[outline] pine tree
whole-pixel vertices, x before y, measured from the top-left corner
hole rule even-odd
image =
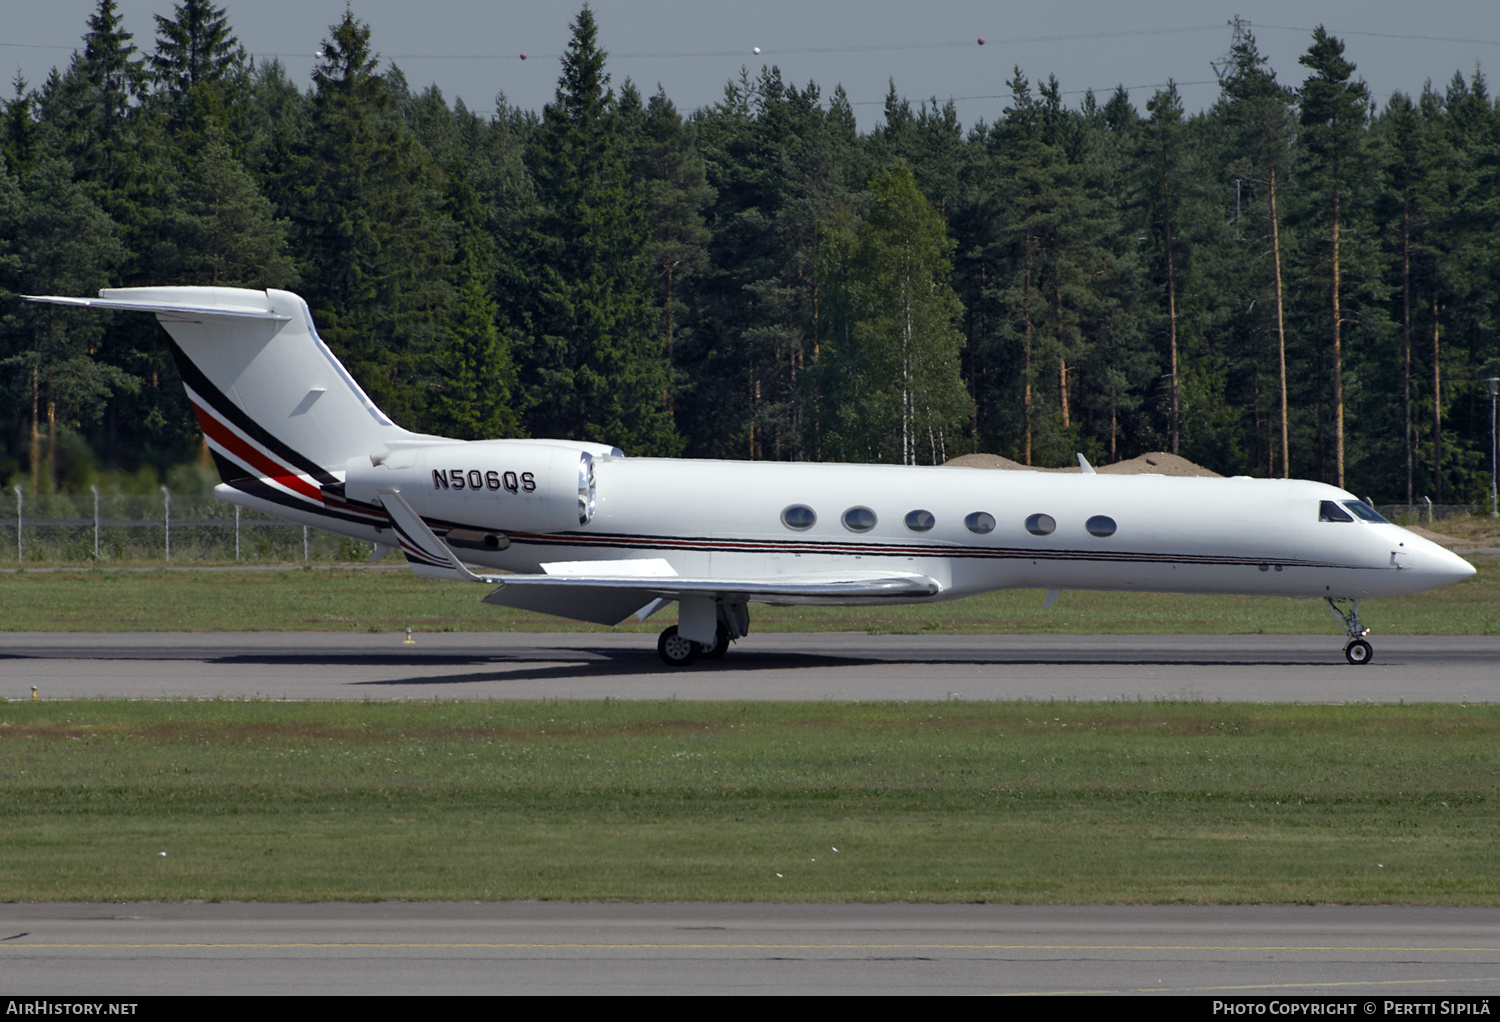
[[[1180,454],[1180,406],[1178,286],[1181,238],[1174,239],[1174,214],[1180,202],[1183,153],[1182,122],[1183,112],[1174,82],[1169,80],[1167,88],[1158,92],[1146,103],[1150,118],[1143,128],[1141,161],[1149,167],[1151,197],[1148,203],[1151,224],[1160,230],[1161,272],[1167,303],[1170,393],[1169,448],[1172,454]]]
[[[514,407],[515,371],[507,338],[497,326],[498,311],[489,290],[494,264],[493,244],[484,229],[484,214],[462,160],[456,159],[448,167],[447,211],[460,232],[452,269],[456,297],[447,314],[438,353],[440,389],[434,401],[433,427],[443,435],[472,440],[519,436],[519,420]]]
[[[591,9],[585,6],[574,22],[554,100],[544,109],[536,153],[535,178],[545,213],[536,238],[538,276],[527,313],[530,338],[522,365],[523,383],[537,395],[526,424],[532,435],[608,442],[639,454],[672,454],[680,447],[667,410],[667,366],[655,330],[641,254],[648,242],[642,208],[631,190],[618,133],[618,111]]]
[[[314,92],[305,136],[293,144],[277,190],[280,207],[294,224],[294,247],[302,259],[298,269],[320,331],[379,405],[397,419],[420,429],[426,392],[421,375],[439,333],[442,310],[453,294],[440,269],[447,257],[449,226],[438,207],[439,172],[405,129],[370,44],[370,29],[347,13],[323,44],[324,58],[314,71]]]
[[[1330,328],[1335,435],[1335,486],[1345,487],[1345,423],[1343,330],[1346,314],[1341,290],[1346,269],[1343,262],[1343,231],[1348,215],[1344,208],[1350,173],[1360,173],[1369,98],[1364,83],[1350,80],[1356,67],[1343,58],[1344,43],[1328,35],[1321,25],[1314,31],[1313,44],[1299,61],[1311,71],[1300,95],[1303,141],[1312,164],[1310,177],[1328,191],[1327,205],[1315,219],[1326,227],[1330,249],[1328,274],[1331,296]]]
[[[28,176],[37,159],[40,142],[40,130],[34,117],[35,95],[28,90],[26,80],[18,72],[13,80],[14,97],[5,104],[3,141],[0,145],[0,155],[4,156],[5,164],[0,170],[0,174],[8,173],[22,179]]]
[[[29,408],[29,463],[32,485],[54,490],[57,480],[58,432],[62,426],[80,427],[97,423],[112,392],[138,388],[140,380],[93,356],[103,327],[97,318],[53,307],[18,302],[18,294],[86,294],[97,291],[123,253],[110,219],[72,179],[72,168],[63,160],[48,160],[40,163],[22,186],[8,176],[0,175],[0,295],[9,311],[0,321],[0,336],[7,339],[0,375],[11,381],[11,408]]]
[[[275,218],[270,202],[261,194],[254,179],[226,143],[210,142],[194,161],[192,172],[181,185],[181,203],[172,211],[169,223],[175,236],[181,260],[180,278],[183,283],[260,288],[289,288],[299,280],[295,264],[288,250],[289,221]]]
[[[173,18],[155,15],[158,36],[157,51],[149,59],[152,75],[173,111],[180,111],[194,91],[202,87],[218,85],[239,76],[244,70],[245,57],[237,39],[230,30],[225,9],[214,6],[211,0],[185,0],[176,5]]]
[[[830,337],[817,366],[825,407],[823,452],[838,460],[941,464],[970,415],[969,399],[959,372],[961,306],[949,283],[952,246],[939,215],[923,197],[909,168],[899,167],[878,175],[869,185],[872,201],[868,217],[854,235],[847,264],[836,278],[846,322],[831,321]]]
[[[646,257],[653,289],[659,335],[670,373],[675,365],[677,348],[691,331],[694,292],[701,274],[707,269],[709,232],[704,222],[703,210],[714,198],[714,190],[707,184],[703,160],[696,154],[693,126],[685,124],[672,103],[659,88],[645,108],[633,147],[633,177],[643,192],[643,205],[650,233]],[[674,378],[668,392],[668,411],[672,410],[677,382]]]
[[[1243,176],[1265,188],[1266,209],[1265,214],[1271,247],[1276,347],[1278,372],[1281,473],[1284,478],[1290,476],[1290,439],[1288,393],[1286,315],[1285,310],[1282,233],[1282,214],[1278,206],[1292,160],[1292,92],[1277,83],[1275,75],[1257,49],[1253,36],[1248,33],[1233,47],[1232,67],[1221,83],[1222,93],[1218,110],[1238,136],[1235,150],[1246,155],[1242,158]]]

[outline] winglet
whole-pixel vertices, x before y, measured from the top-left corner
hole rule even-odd
[[[457,580],[495,584],[503,580],[499,577],[477,575],[468,569],[401,496],[398,489],[378,488],[375,493],[389,516],[401,549],[416,574],[422,577],[446,580]]]
[[[1081,452],[1076,454],[1080,470],[1083,474],[1096,474],[1096,471]]]

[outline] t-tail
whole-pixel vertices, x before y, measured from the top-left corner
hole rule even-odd
[[[306,302],[287,291],[188,286],[105,289],[98,298],[34,297],[29,300],[65,305],[154,313],[171,338],[171,351],[223,483],[215,490],[222,499],[347,534],[389,524],[383,508],[373,502],[351,501],[344,496],[343,471],[350,459],[374,456],[406,442],[442,441],[397,427],[371,400],[317,334]]]

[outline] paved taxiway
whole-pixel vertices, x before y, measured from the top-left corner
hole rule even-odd
[[[1339,636],[922,635],[770,634],[748,636],[717,663],[672,670],[657,660],[652,635],[621,633],[545,634],[491,633],[419,634],[409,646],[402,635],[309,633],[167,634],[7,633],[0,636],[0,698],[29,698],[34,685],[40,697],[160,698],[394,699],[617,698],[877,700],[934,699],[1199,699],[1215,701],[1492,701],[1500,697],[1500,636],[1375,636],[1375,661],[1355,668],[1345,663]]]
[[[785,993],[872,994],[1179,993],[1216,996],[1338,996],[1355,1002],[1382,995],[1434,999],[1500,991],[1500,920],[1492,910],[1370,907],[1159,907],[502,904],[260,905],[0,905],[0,986],[5,994],[132,995],[174,993],[257,994],[476,994]]]

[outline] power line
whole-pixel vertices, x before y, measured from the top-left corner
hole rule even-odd
[[[1500,40],[1465,37],[1453,37],[1400,33],[1388,33],[1364,31],[1342,31],[1329,33],[1340,37],[1357,36],[1403,40],[1429,41],[1484,45],[1500,45]],[[1299,27],[1272,25],[1257,23],[1255,27],[1265,29],[1284,31],[1293,31],[1310,35],[1315,29]]]
[[[1011,94],[990,94],[948,97],[953,102],[1002,99],[1013,99]],[[1128,92],[1144,89],[1158,89],[1167,88],[1168,82],[1127,86],[1112,86],[1107,91],[1112,94],[1116,88],[1123,88]],[[1059,90],[1059,95],[1081,95],[1092,92],[1096,95],[1102,94],[1105,90],[1090,88]],[[1179,87],[1220,84],[1215,80],[1205,80],[1201,81],[1175,81],[1172,83]],[[850,106],[861,106],[884,105],[885,100],[851,102]]]

